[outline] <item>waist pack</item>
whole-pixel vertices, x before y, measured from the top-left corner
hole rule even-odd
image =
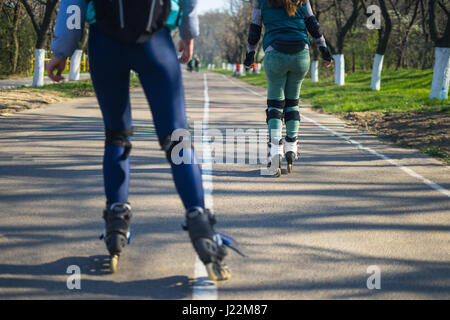
[[[172,28],[178,26],[182,10],[178,7],[178,12],[174,11],[171,12],[172,2],[179,2],[174,0],[87,0],[94,2],[95,12],[95,17],[98,28],[107,35],[120,42],[130,44],[139,44],[147,42],[155,32],[166,26],[170,14],[177,13],[177,19],[175,19],[175,24]]]
[[[300,39],[277,39],[271,44],[274,49],[280,52],[288,54],[295,54],[305,49],[306,45],[306,42]]]

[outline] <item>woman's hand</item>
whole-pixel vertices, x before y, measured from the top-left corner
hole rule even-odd
[[[323,60],[323,64],[328,68],[331,66],[332,62],[332,61]]]
[[[330,51],[329,51],[328,47],[323,46],[319,46],[319,48],[323,61],[324,64],[328,69],[332,63],[333,58]]]
[[[46,68],[48,75],[49,78],[56,82],[59,82],[65,78],[61,76],[61,75],[64,70],[66,66],[66,59],[61,59],[56,57],[52,57],[51,61],[46,65]],[[52,72],[57,71],[56,75]]]
[[[179,52],[182,52],[182,55],[179,60],[181,62],[179,63],[185,64],[192,60],[194,49],[194,40],[192,39],[190,40],[180,40],[179,45]]]

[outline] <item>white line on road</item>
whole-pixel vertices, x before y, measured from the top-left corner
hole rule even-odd
[[[380,153],[370,148],[366,147],[360,143],[346,136],[342,135],[320,123],[310,118],[303,115],[303,118],[317,126],[350,143],[356,146],[360,149],[364,150],[386,161],[403,171],[409,175],[421,181],[433,189],[440,192],[445,196],[450,197],[450,192],[446,189],[438,184],[426,178],[415,172],[415,171],[400,164],[391,158]],[[228,77],[224,75],[221,75],[237,86],[250,92],[255,95],[262,97],[266,97],[232,80]]]
[[[205,197],[205,207],[213,211],[213,198],[212,194],[213,190],[212,167],[212,159],[210,146],[208,142],[208,138],[205,136],[209,121],[209,99],[207,78],[206,73],[203,74],[204,90],[204,103],[203,126],[203,150],[202,171],[203,185]],[[217,287],[214,282],[209,280],[204,265],[196,255],[194,274],[195,279],[193,287],[193,300],[217,300],[218,293],[217,291]]]

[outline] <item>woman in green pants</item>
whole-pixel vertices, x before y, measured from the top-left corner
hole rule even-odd
[[[309,48],[310,44],[307,31],[310,33],[319,47],[324,63],[328,68],[331,64],[332,59],[319,24],[313,13],[308,0],[255,0],[253,10],[248,40],[248,48],[244,65],[250,68],[254,61],[255,51],[259,43],[263,22],[265,27],[265,32],[263,40],[263,48],[265,52],[264,65],[268,83],[267,106],[266,113],[269,130],[270,148],[268,159],[268,167],[272,168],[275,176],[281,176],[281,159],[285,157],[288,165],[287,172],[292,172],[292,166],[297,157],[297,142],[300,118],[298,105],[301,85],[308,71],[310,62]],[[286,125],[286,137],[282,138],[282,128],[283,118]]]

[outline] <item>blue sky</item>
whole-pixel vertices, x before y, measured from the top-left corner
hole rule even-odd
[[[226,2],[226,0],[198,0],[198,10],[199,14],[201,14],[209,10],[219,9],[223,9]]]

